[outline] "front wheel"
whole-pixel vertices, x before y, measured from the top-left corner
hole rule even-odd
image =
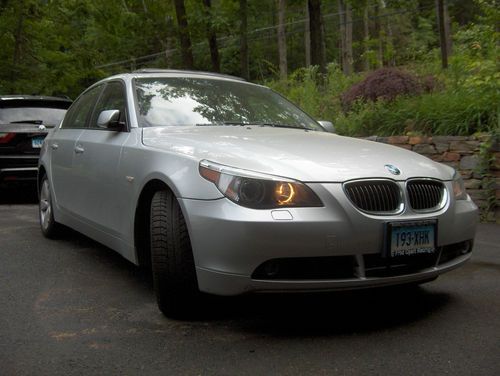
[[[49,181],[46,175],[43,175],[41,182],[40,194],[39,209],[39,215],[41,230],[44,236],[48,238],[53,238],[57,236],[60,231],[60,225],[54,220],[52,199],[51,197]]]
[[[177,318],[192,316],[196,311],[196,307],[200,301],[200,294],[196,276],[194,260],[186,224],[181,209],[177,200],[171,191],[157,191],[152,198],[150,214],[151,255],[152,271],[155,291],[159,308],[167,316]]]

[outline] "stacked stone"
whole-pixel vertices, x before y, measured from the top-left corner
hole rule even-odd
[[[484,177],[479,171],[480,160],[479,149],[481,144],[490,141],[492,136],[486,133],[482,133],[471,136],[435,136],[431,137],[423,136],[400,136],[382,137],[372,136],[367,139],[389,144],[407,149],[428,157],[433,160],[446,164],[458,170],[464,179],[464,183],[468,193],[477,205],[484,210],[487,206],[488,191],[486,186],[483,185]],[[484,216],[491,221],[496,221],[500,223],[500,147],[497,141],[492,147],[491,151],[495,160],[491,163],[489,174],[496,180],[496,212],[488,213],[484,213]]]

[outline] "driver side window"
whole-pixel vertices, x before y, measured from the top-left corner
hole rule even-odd
[[[125,89],[124,85],[120,82],[109,82],[106,86],[98,102],[95,107],[90,125],[90,128],[95,129],[103,129],[97,126],[97,120],[101,112],[107,110],[120,110],[120,116],[119,121],[125,124],[127,123],[126,105],[125,96]]]
[[[91,89],[82,95],[70,108],[66,114],[62,123],[61,128],[85,128],[90,117],[92,113],[92,109],[98,97],[102,90],[102,85],[100,85]]]

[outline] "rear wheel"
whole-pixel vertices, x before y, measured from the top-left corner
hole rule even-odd
[[[60,231],[60,225],[54,220],[52,199],[51,197],[49,181],[46,175],[44,175],[41,180],[40,191],[39,212],[40,224],[43,235],[48,238],[53,238],[57,236]]]
[[[151,264],[155,291],[159,308],[166,316],[178,318],[192,316],[196,311],[196,306],[200,301],[200,294],[198,287],[193,256],[189,237],[185,221],[177,199],[170,191],[163,190],[155,193],[151,202],[150,220],[151,242]]]

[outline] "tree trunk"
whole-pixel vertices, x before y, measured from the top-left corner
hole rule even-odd
[[[353,71],[353,47],[352,43],[353,37],[352,9],[350,4],[346,4],[345,23],[346,40],[345,61],[346,68],[345,73],[349,76]]]
[[[345,27],[346,29],[345,16],[345,7],[344,0],[338,0],[338,6],[339,24],[340,46],[340,61],[342,69],[344,74],[346,74],[345,58],[346,50],[346,34]]]
[[[383,67],[383,38],[381,25],[380,18],[380,12],[379,3],[374,6],[375,10],[375,34],[377,37],[378,44],[377,51],[377,63],[378,67]]]
[[[385,17],[385,21],[384,23],[385,27],[386,45],[386,51],[389,50],[391,54],[387,54],[388,61],[387,62],[389,66],[394,66],[396,65],[394,53],[393,34],[392,29],[391,22],[393,22],[390,17]],[[380,0],[383,13],[385,13],[386,7],[385,0]]]
[[[14,36],[14,46],[13,61],[14,69],[18,69],[17,68],[21,61],[23,37],[24,21],[25,14],[24,13],[24,7],[22,4],[19,8],[19,12],[16,26]]]
[[[448,8],[447,0],[443,0],[443,13],[446,39],[446,43],[448,56],[452,55],[452,46],[451,25],[451,20],[449,15]]]
[[[278,16],[278,39],[279,61],[280,79],[285,80],[287,79],[287,46],[286,41],[285,18],[286,4],[286,0],[277,0]]]
[[[305,66],[308,67],[311,65],[311,46],[310,41],[311,43],[310,34],[310,22],[309,9],[308,2],[306,2],[306,8],[305,6],[306,12],[305,31],[304,35],[305,53]]]
[[[247,28],[247,0],[240,0],[240,64],[241,76],[247,80],[249,80],[249,64],[248,51]]]
[[[341,47],[341,62],[343,73],[346,75],[351,75],[353,68],[353,62],[352,39],[352,13],[350,4],[346,4],[344,0],[338,0],[339,26],[340,31]]]
[[[436,0],[436,7],[437,15],[438,27],[440,38],[440,42],[442,62],[442,68],[445,69],[448,67],[448,56],[447,39],[445,23],[444,12],[444,0]]]
[[[309,13],[310,31],[311,59],[311,65],[318,65],[321,73],[326,73],[326,64],[323,43],[322,23],[321,16],[321,0],[308,0]]]
[[[208,30],[207,36],[210,50],[212,69],[215,72],[220,72],[220,61],[216,33],[210,19],[211,17],[211,0],[203,0],[205,8],[205,14],[207,22],[207,32]]]
[[[172,66],[171,59],[172,55],[174,55],[176,51],[175,46],[175,39],[170,37],[166,37],[165,56],[165,67],[167,68],[171,68]]]
[[[368,45],[370,37],[369,30],[369,10],[368,3],[365,3],[364,13],[363,15],[364,35],[363,39],[364,55],[364,70],[367,71],[370,69],[369,51],[369,47]]]
[[[179,31],[179,36],[181,48],[181,52],[182,62],[185,68],[189,69],[193,69],[194,64],[193,59],[191,43],[186,12],[184,0],[174,0],[176,15],[178,23]]]

